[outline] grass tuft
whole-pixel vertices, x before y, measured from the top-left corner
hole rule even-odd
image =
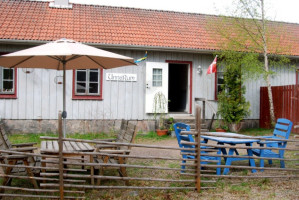
[[[145,140],[150,141],[148,140],[155,142],[153,141],[158,141],[165,140],[171,138],[167,135],[163,136],[158,136],[156,132],[152,131],[149,132],[145,134],[138,134],[136,135],[136,139],[141,142]]]

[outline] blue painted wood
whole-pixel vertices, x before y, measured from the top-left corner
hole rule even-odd
[[[285,148],[286,148],[287,144],[287,141],[270,141],[266,139],[289,139],[293,123],[289,120],[287,119],[279,118],[276,124],[273,132],[273,136],[265,136],[265,141],[262,141],[258,142],[262,148],[266,145],[266,147]],[[268,149],[252,149],[253,154],[258,156],[263,157],[269,158],[268,162],[271,166],[272,162],[271,158],[279,158],[283,159],[284,157],[284,151],[286,150],[279,150],[275,151]],[[281,168],[285,168],[285,164],[284,160],[280,160],[280,166]],[[264,159],[260,159],[260,167],[264,167]]]
[[[180,132],[183,131],[190,131],[190,126],[186,124],[182,123],[175,123],[174,126],[175,133],[177,138],[178,142],[180,148],[191,148],[195,149],[195,146],[193,145],[182,144],[181,141],[194,142],[195,142],[192,136],[193,135],[180,135]],[[201,160],[218,160],[217,165],[221,165],[221,157],[209,156],[201,156]],[[183,158],[186,159],[195,159],[195,157],[191,155],[182,155]],[[210,147],[201,146],[202,151],[200,152],[203,154],[208,154],[208,152],[204,151],[206,149]],[[195,151],[191,150],[182,150],[180,151],[185,153],[187,152],[191,153],[195,153]],[[216,168],[216,174],[219,175],[221,174],[221,168]],[[181,167],[182,171],[180,172],[184,172],[185,167],[183,164]],[[221,150],[219,149],[220,150],[216,153],[219,155],[221,154]],[[206,164],[209,162],[201,162],[201,164]],[[186,161],[184,160],[183,159],[182,164],[186,163]],[[204,142],[203,140],[202,143]]]
[[[242,134],[223,132],[209,132],[215,136],[201,136],[207,143],[209,139],[210,140],[215,141],[220,145],[229,144],[233,147],[229,148],[228,155],[225,148],[221,148],[222,155],[226,155],[233,156],[234,154],[239,155],[239,154],[236,147],[234,146],[237,144],[244,144],[247,146],[251,146],[255,142],[259,142],[260,140],[252,138],[251,136],[242,135]],[[255,167],[255,162],[253,158],[247,159],[249,158],[237,158],[227,157],[225,160],[225,165],[227,166],[231,166],[231,163],[234,161],[248,160],[251,167]],[[245,156],[253,156],[253,153],[251,149],[247,149],[247,155]],[[225,168],[223,172],[224,175],[228,174],[229,170],[229,168]],[[249,139],[237,138],[229,138],[232,137],[237,137],[235,136],[248,138]],[[251,169],[252,173],[255,173],[256,171],[255,169]],[[220,136],[225,136],[224,135],[228,137],[222,137]]]

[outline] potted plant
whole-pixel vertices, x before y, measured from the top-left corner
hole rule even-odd
[[[165,125],[165,120],[168,109],[168,102],[164,94],[160,91],[155,94],[154,99],[153,107],[154,119],[157,120],[158,118],[158,128],[156,131],[158,136],[168,135],[167,134],[168,130]]]
[[[171,136],[172,137],[176,137],[174,129],[173,125],[174,127],[174,121],[173,117],[169,117],[168,120],[169,128],[168,129],[169,133]]]
[[[224,69],[224,83],[222,86],[222,90],[218,96],[218,110],[217,115],[220,115],[225,124],[227,124],[231,132],[238,132],[241,128],[241,122],[244,118],[246,116],[250,113],[249,110],[250,104],[246,100],[244,96],[245,92],[245,88],[243,85],[241,70],[241,66],[237,65],[228,61]]]
[[[215,131],[218,132],[226,132],[228,130],[228,126],[223,122],[220,122],[220,121],[218,118],[215,122]]]

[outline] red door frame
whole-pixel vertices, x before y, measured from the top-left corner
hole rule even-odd
[[[190,86],[189,99],[189,113],[192,114],[192,89],[193,83],[192,85],[193,76],[192,78],[193,65],[192,61],[185,61],[171,60],[167,60],[164,62],[168,63],[177,64],[188,64],[190,69],[190,75],[189,73],[190,78],[189,82]]]

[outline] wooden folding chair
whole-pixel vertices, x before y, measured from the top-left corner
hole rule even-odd
[[[0,160],[4,174],[6,175],[3,180],[3,186],[10,185],[12,179],[8,176],[12,173],[19,173],[22,168],[18,168],[14,169],[14,165],[36,166],[36,159],[32,156],[28,155],[24,155],[9,153],[2,152],[1,154],[0,152]],[[33,144],[37,144],[35,143],[11,144],[6,134],[6,132],[4,128],[4,123],[0,121],[0,149],[2,150],[19,152],[32,153],[34,153],[32,152],[38,148],[34,147],[33,148]],[[28,176],[32,177],[34,176],[34,172],[38,172],[35,169],[33,172],[30,168],[25,168],[25,172],[26,171]],[[30,179],[35,189],[36,188],[37,190],[38,186],[36,180],[32,179]]]
[[[119,155],[129,155],[130,153],[131,146],[123,145],[102,145],[100,144],[95,146],[96,148],[96,152],[108,154],[111,154],[109,155],[99,155],[94,158],[95,163],[110,164],[126,164],[127,159],[126,157],[122,157]],[[121,129],[115,142],[120,143],[133,143],[136,135],[136,130],[135,132],[136,125],[132,124],[127,121],[123,121]],[[104,174],[104,170],[108,168],[115,168],[119,171],[118,172],[121,177],[125,177],[127,176],[126,167],[124,166],[113,166],[106,165],[108,166],[99,166],[99,175],[103,176]],[[100,179],[97,179],[97,183],[99,186],[100,182]],[[126,181],[126,184],[128,184],[128,181]]]

